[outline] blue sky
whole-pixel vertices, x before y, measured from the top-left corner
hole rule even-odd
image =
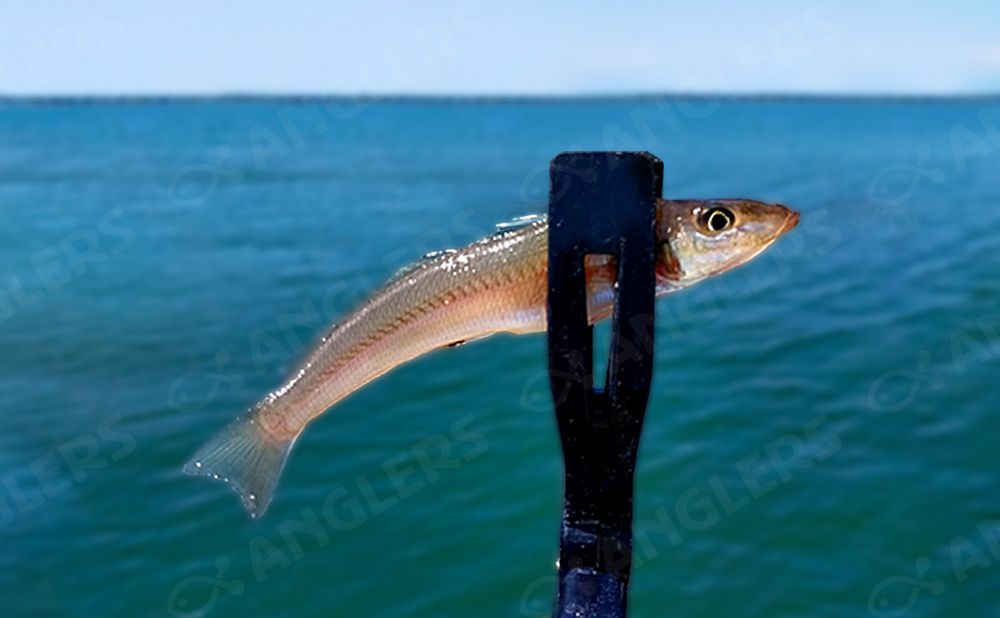
[[[689,0],[685,2],[638,1],[620,4],[582,0],[559,2],[500,0],[393,2],[183,0],[167,2],[41,0],[6,4],[0,24],[0,94],[410,93],[461,94],[566,94],[647,92],[966,93],[1000,92],[1000,2],[993,0],[842,2]]]

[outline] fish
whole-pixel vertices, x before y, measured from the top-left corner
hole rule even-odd
[[[437,349],[451,347],[499,333],[528,334],[546,331],[548,224],[545,216],[532,216],[498,228],[497,233],[460,248],[431,253],[396,274],[340,322],[332,326],[285,381],[196,452],[183,468],[184,473],[219,480],[234,488],[252,519],[266,512],[291,449],[308,424],[354,392],[398,366]],[[754,258],[797,224],[799,213],[783,205],[746,199],[660,200],[656,204],[656,295],[670,294],[739,266]],[[612,257],[596,255],[585,257],[588,320],[591,324],[610,317],[613,308],[616,272]]]

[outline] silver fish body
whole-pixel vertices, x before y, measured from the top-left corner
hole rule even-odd
[[[328,333],[282,386],[264,397],[246,417],[239,419],[198,452],[185,467],[187,473],[220,479],[235,487],[252,516],[260,515],[268,505],[290,449],[307,424],[347,396],[396,367],[433,350],[503,332],[519,334],[543,331],[546,326],[547,262],[548,224],[539,216],[462,248],[429,255],[396,275]],[[755,202],[722,200],[710,202],[661,201],[657,212],[662,255],[657,269],[658,295],[678,290],[716,272],[722,272],[755,255],[796,222],[784,207]],[[589,318],[592,323],[609,316],[614,296],[614,267],[609,258],[589,255],[586,264]],[[750,244],[744,237],[719,238],[726,230],[714,230],[701,209],[716,205],[712,217],[721,209],[733,218],[730,233],[736,233],[737,212],[758,228],[762,219],[770,229]],[[706,242],[715,242],[712,255],[698,255]],[[708,238],[698,238],[700,228]]]

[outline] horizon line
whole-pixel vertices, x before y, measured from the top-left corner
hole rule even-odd
[[[0,93],[0,108],[6,103],[52,104],[83,103],[131,103],[135,104],[236,102],[303,102],[327,100],[332,101],[444,103],[591,103],[668,100],[711,100],[795,102],[903,102],[1000,101],[1000,91],[971,93],[914,93],[814,92],[752,92],[667,91],[659,92],[552,94],[521,93],[499,94],[449,93],[275,93],[234,91],[215,93],[132,93],[50,94]]]

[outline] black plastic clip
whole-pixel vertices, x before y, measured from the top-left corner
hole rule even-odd
[[[567,152],[552,160],[550,175],[548,262],[548,366],[565,464],[565,493],[559,560],[559,585],[555,616],[625,616],[631,563],[634,473],[637,451],[651,382],[656,259],[655,202],[662,192],[663,162],[646,152]],[[593,329],[588,323],[584,255],[613,255],[617,265],[617,291],[614,302],[611,347],[604,390],[593,389]]]

